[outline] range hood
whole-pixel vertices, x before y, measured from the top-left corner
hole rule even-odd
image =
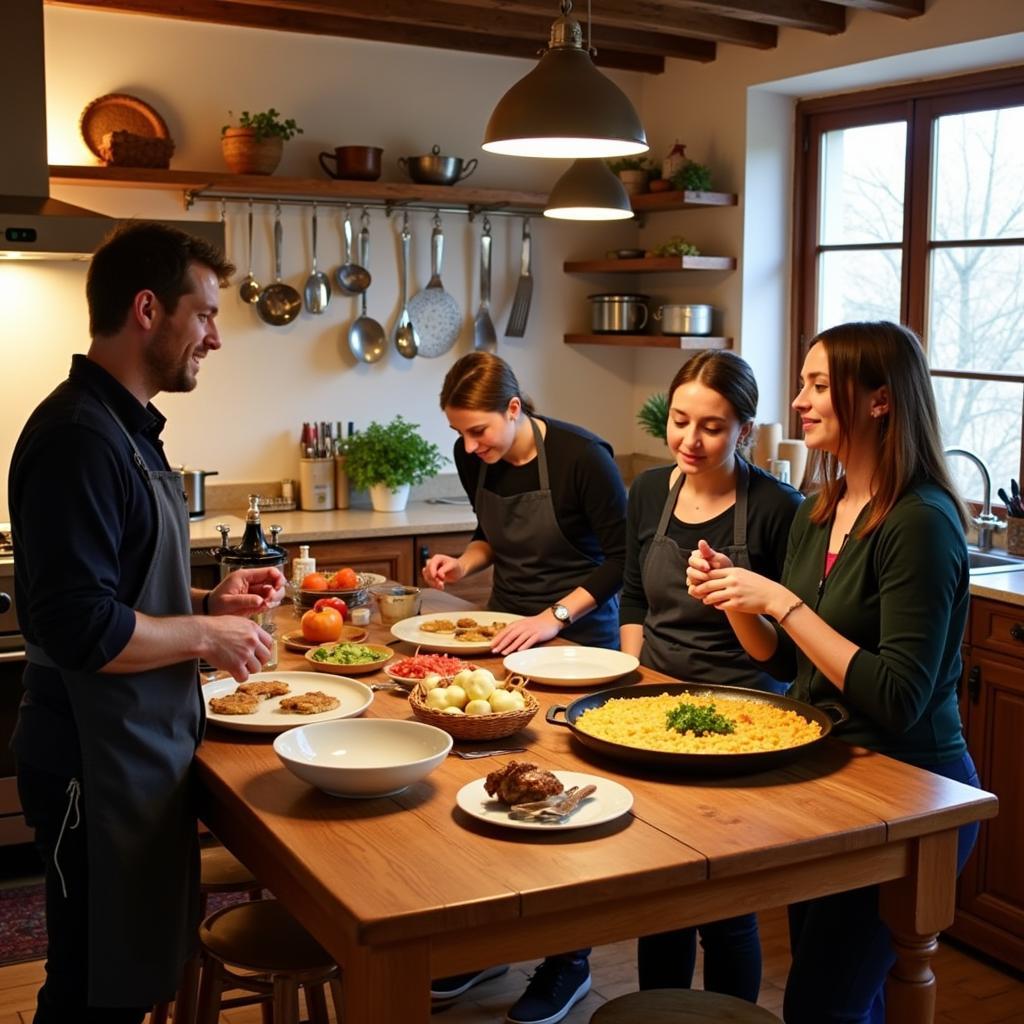
[[[53,199],[49,194],[46,117],[43,0],[5,0],[2,20],[4,27],[4,55],[0,62],[0,94],[9,98],[4,143],[0,148],[0,259],[87,259],[119,220]],[[169,222],[224,249],[224,231],[220,222]]]

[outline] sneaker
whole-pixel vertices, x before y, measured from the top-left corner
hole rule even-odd
[[[487,980],[503,975],[509,970],[509,966],[505,964],[488,968],[478,972],[471,972],[433,980],[430,991],[431,999],[436,1002],[456,999],[475,986]]]
[[[507,1024],[556,1024],[564,1019],[575,1004],[584,998],[591,988],[591,975],[587,959],[577,965],[562,959],[547,959],[541,963],[532,976],[524,994],[510,1009],[506,1017]]]

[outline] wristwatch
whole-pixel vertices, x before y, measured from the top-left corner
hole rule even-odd
[[[563,604],[557,603],[551,606],[552,613],[561,625],[567,625],[571,623],[572,619],[569,610]]]

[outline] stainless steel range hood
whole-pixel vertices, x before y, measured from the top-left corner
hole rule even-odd
[[[43,0],[5,0],[0,22],[4,28],[4,54],[0,62],[0,94],[8,98],[4,142],[0,149],[0,259],[87,259],[119,220],[50,198],[46,120]],[[175,226],[202,237],[224,249],[224,229],[219,222],[172,222]]]

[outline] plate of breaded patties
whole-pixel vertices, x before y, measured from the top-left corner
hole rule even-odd
[[[251,675],[247,681],[241,684],[230,678],[218,679],[203,685],[202,690],[208,721],[227,728],[251,732],[278,733],[304,723],[360,716],[372,702],[373,694],[369,687],[356,680],[338,676],[330,677],[314,672],[292,671],[268,671]]]
[[[392,626],[392,635],[401,640],[415,644],[425,649],[455,653],[483,653],[491,650],[493,639],[505,626],[523,617],[516,614],[483,610],[457,613],[443,612],[412,617],[399,621]]]

